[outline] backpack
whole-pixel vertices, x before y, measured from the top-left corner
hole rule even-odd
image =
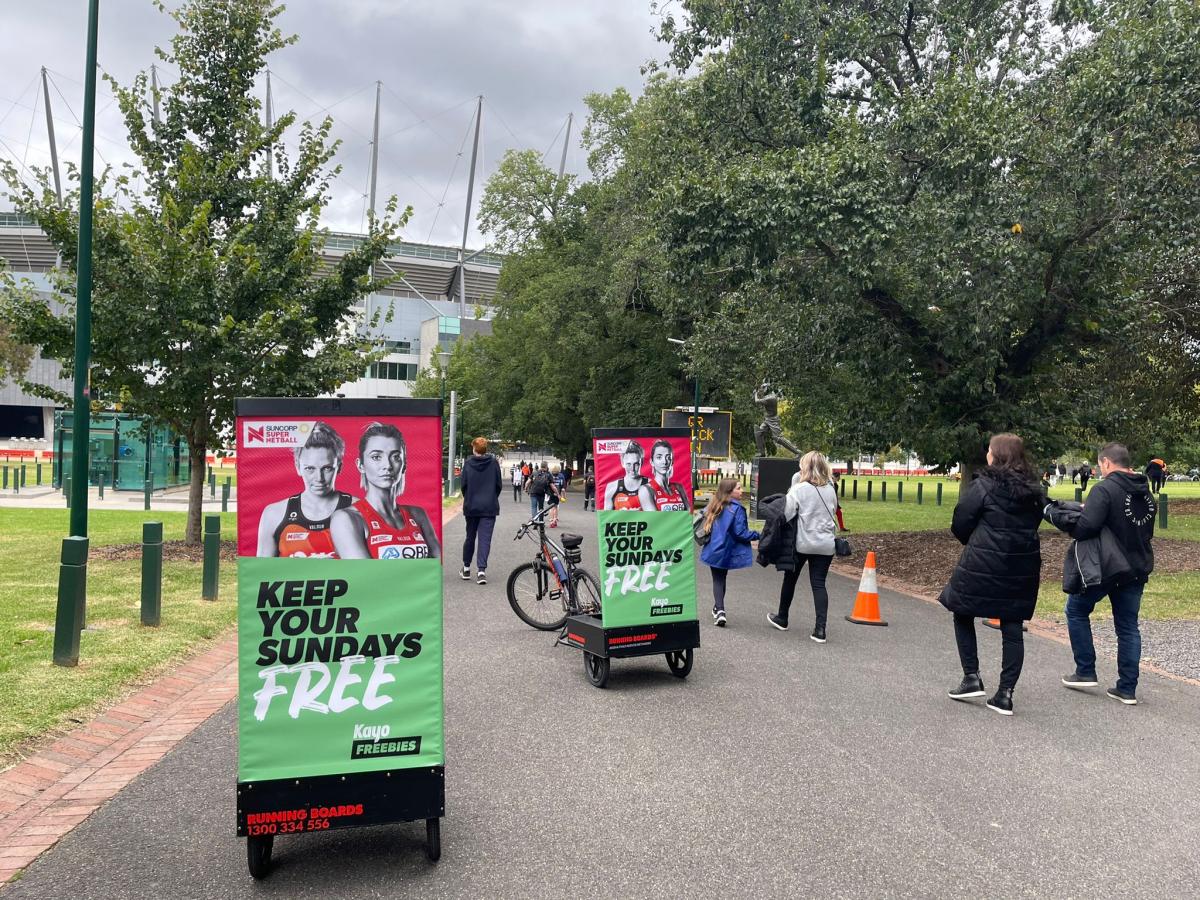
[[[695,541],[699,546],[704,547],[710,543],[712,535],[710,530],[706,532],[704,529],[704,522],[706,511],[702,509],[693,513],[692,520],[692,527],[693,537]]]
[[[530,484],[529,493],[534,494],[546,494],[550,488],[551,482],[551,477],[550,473],[540,469],[532,478]]]

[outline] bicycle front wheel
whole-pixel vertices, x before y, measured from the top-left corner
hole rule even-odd
[[[591,572],[578,566],[572,573],[571,581],[574,609],[578,614],[601,615],[601,595],[599,582]]]
[[[526,623],[537,630],[552,631],[561,628],[566,621],[567,615],[562,598],[551,598],[551,586],[556,583],[541,563],[530,562],[522,564],[513,570],[507,581],[507,596],[513,611]]]

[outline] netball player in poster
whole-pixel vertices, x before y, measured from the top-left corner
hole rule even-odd
[[[647,485],[648,479],[640,474],[644,458],[644,449],[636,439],[630,439],[622,451],[621,459],[625,474],[607,485],[602,510],[641,510],[652,511],[656,509],[652,492]]]
[[[425,510],[418,506],[397,504],[397,498],[404,493],[407,452],[403,434],[393,425],[376,422],[366,428],[360,440],[357,463],[365,496],[335,513],[330,524],[337,555],[345,559],[409,559],[440,558],[440,547],[435,530]]]
[[[652,445],[650,462],[652,473],[648,489],[652,493],[653,509],[660,511],[690,510],[690,504],[686,489],[681,483],[670,481],[673,474],[674,452],[669,441],[660,438]]]
[[[343,464],[345,445],[340,435],[328,424],[319,421],[314,423],[304,444],[293,451],[296,471],[305,484],[301,492],[270,504],[264,508],[259,521],[257,551],[258,557],[337,557],[330,531],[330,520],[335,512],[350,505],[355,498],[336,489],[336,480]]]

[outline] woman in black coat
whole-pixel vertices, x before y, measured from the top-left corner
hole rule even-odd
[[[965,488],[953,513],[952,532],[965,547],[949,582],[938,599],[954,614],[955,634],[964,674],[963,681],[948,695],[957,700],[986,696],[980,676],[974,618],[999,618],[1002,635],[1002,667],[998,691],[987,703],[988,707],[1004,715],[1012,715],[1012,694],[1023,666],[1023,621],[1032,617],[1037,601],[1041,563],[1038,529],[1046,499],[1026,455],[1022,440],[1012,433],[992,436],[987,454],[987,464]]]

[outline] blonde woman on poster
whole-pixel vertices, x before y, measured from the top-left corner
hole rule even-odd
[[[343,464],[345,445],[340,435],[327,423],[318,421],[314,423],[303,446],[296,448],[294,454],[295,467],[305,486],[301,492],[270,504],[264,508],[259,521],[257,551],[258,557],[337,558],[330,528],[331,518],[336,511],[347,507],[355,500],[352,496],[336,489],[336,481]]]
[[[607,485],[602,510],[638,510],[653,511],[657,509],[653,494],[647,485],[648,479],[640,474],[644,458],[644,449],[637,440],[630,439],[622,452],[621,459],[625,474]]]
[[[365,497],[336,512],[330,523],[337,554],[343,559],[409,559],[440,558],[440,545],[428,513],[419,506],[397,504],[397,498],[404,493],[407,451],[403,434],[393,425],[376,422],[366,428],[360,440],[357,464]]]

